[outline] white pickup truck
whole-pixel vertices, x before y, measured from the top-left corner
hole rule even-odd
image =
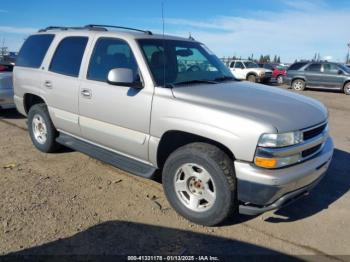
[[[231,60],[233,61],[229,62],[229,66],[230,70],[236,79],[245,80],[247,80],[251,82],[269,82],[272,76],[272,71],[268,69],[260,68],[259,65],[252,61],[246,60]]]

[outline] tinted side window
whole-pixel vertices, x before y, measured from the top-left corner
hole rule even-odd
[[[54,35],[50,34],[43,34],[41,35],[33,35],[29,37],[28,38],[23,45],[16,60],[16,66],[28,67],[33,68],[39,68],[54,37]]]
[[[231,62],[230,64],[230,68],[233,68],[234,67],[234,63],[236,62]]]
[[[119,39],[107,38],[100,38],[97,42],[90,60],[90,63],[88,71],[87,78],[91,80],[102,81],[106,82],[108,74],[111,69],[122,68],[132,69],[135,81],[137,81],[139,76],[137,64],[131,49],[128,44],[124,41]]]
[[[264,68],[266,69],[273,70],[273,69],[272,65],[268,64],[264,64]]]
[[[326,73],[337,74],[340,69],[336,64],[324,64],[323,66],[325,74]]]
[[[49,70],[61,74],[77,77],[79,73],[80,68],[82,59],[88,39],[87,37],[67,37],[62,40],[59,44],[55,52],[51,62]]]
[[[314,63],[310,65],[306,68],[307,71],[316,72],[320,72],[321,70],[321,64],[317,63]]]
[[[4,65],[0,64],[0,72],[12,72],[13,70],[13,65]]]
[[[288,69],[289,70],[298,70],[302,67],[306,65],[308,63],[304,63],[298,62],[299,63],[295,63],[291,65]]]
[[[237,68],[244,69],[244,66],[242,62],[236,62],[235,64],[235,68]]]

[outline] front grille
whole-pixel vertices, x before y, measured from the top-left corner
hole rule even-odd
[[[309,156],[310,156],[315,153],[321,148],[322,144],[320,144],[318,145],[303,151],[302,153],[302,157],[305,158]]]
[[[327,125],[327,123],[324,124],[315,128],[311,129],[308,130],[303,132],[303,137],[304,141],[315,137],[322,133],[325,129]]]

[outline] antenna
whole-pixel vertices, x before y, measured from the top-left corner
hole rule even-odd
[[[162,13],[162,27],[163,39],[164,37],[165,32],[165,28],[164,13],[164,1],[161,2],[161,7],[162,11],[161,9]]]
[[[166,71],[165,64],[165,60],[166,62],[165,55],[165,27],[164,10],[164,1],[161,2],[162,20],[162,25],[163,41],[163,82],[164,88],[166,85],[166,78],[165,69]]]

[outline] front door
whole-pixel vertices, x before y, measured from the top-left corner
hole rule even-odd
[[[344,76],[343,70],[340,69],[337,65],[332,63],[328,63],[323,65],[323,72],[324,76],[323,81],[323,85],[330,88],[335,88],[339,89],[342,88],[343,84],[343,80]]]
[[[148,161],[148,147],[151,107],[153,91],[144,87],[143,89],[124,86],[118,86],[107,83],[107,75],[111,69],[120,68],[128,68],[133,70],[135,81],[140,79],[140,75],[137,63],[130,47],[126,41],[119,39],[107,37],[101,37],[95,40],[94,49],[91,56],[86,78],[82,80],[79,95],[79,109],[80,113],[79,120],[83,138],[96,144],[111,150],[116,151],[141,160]]]
[[[231,71],[235,77],[235,78],[240,79],[244,79],[246,78],[245,71],[245,67],[243,63],[239,61],[236,61]]]

